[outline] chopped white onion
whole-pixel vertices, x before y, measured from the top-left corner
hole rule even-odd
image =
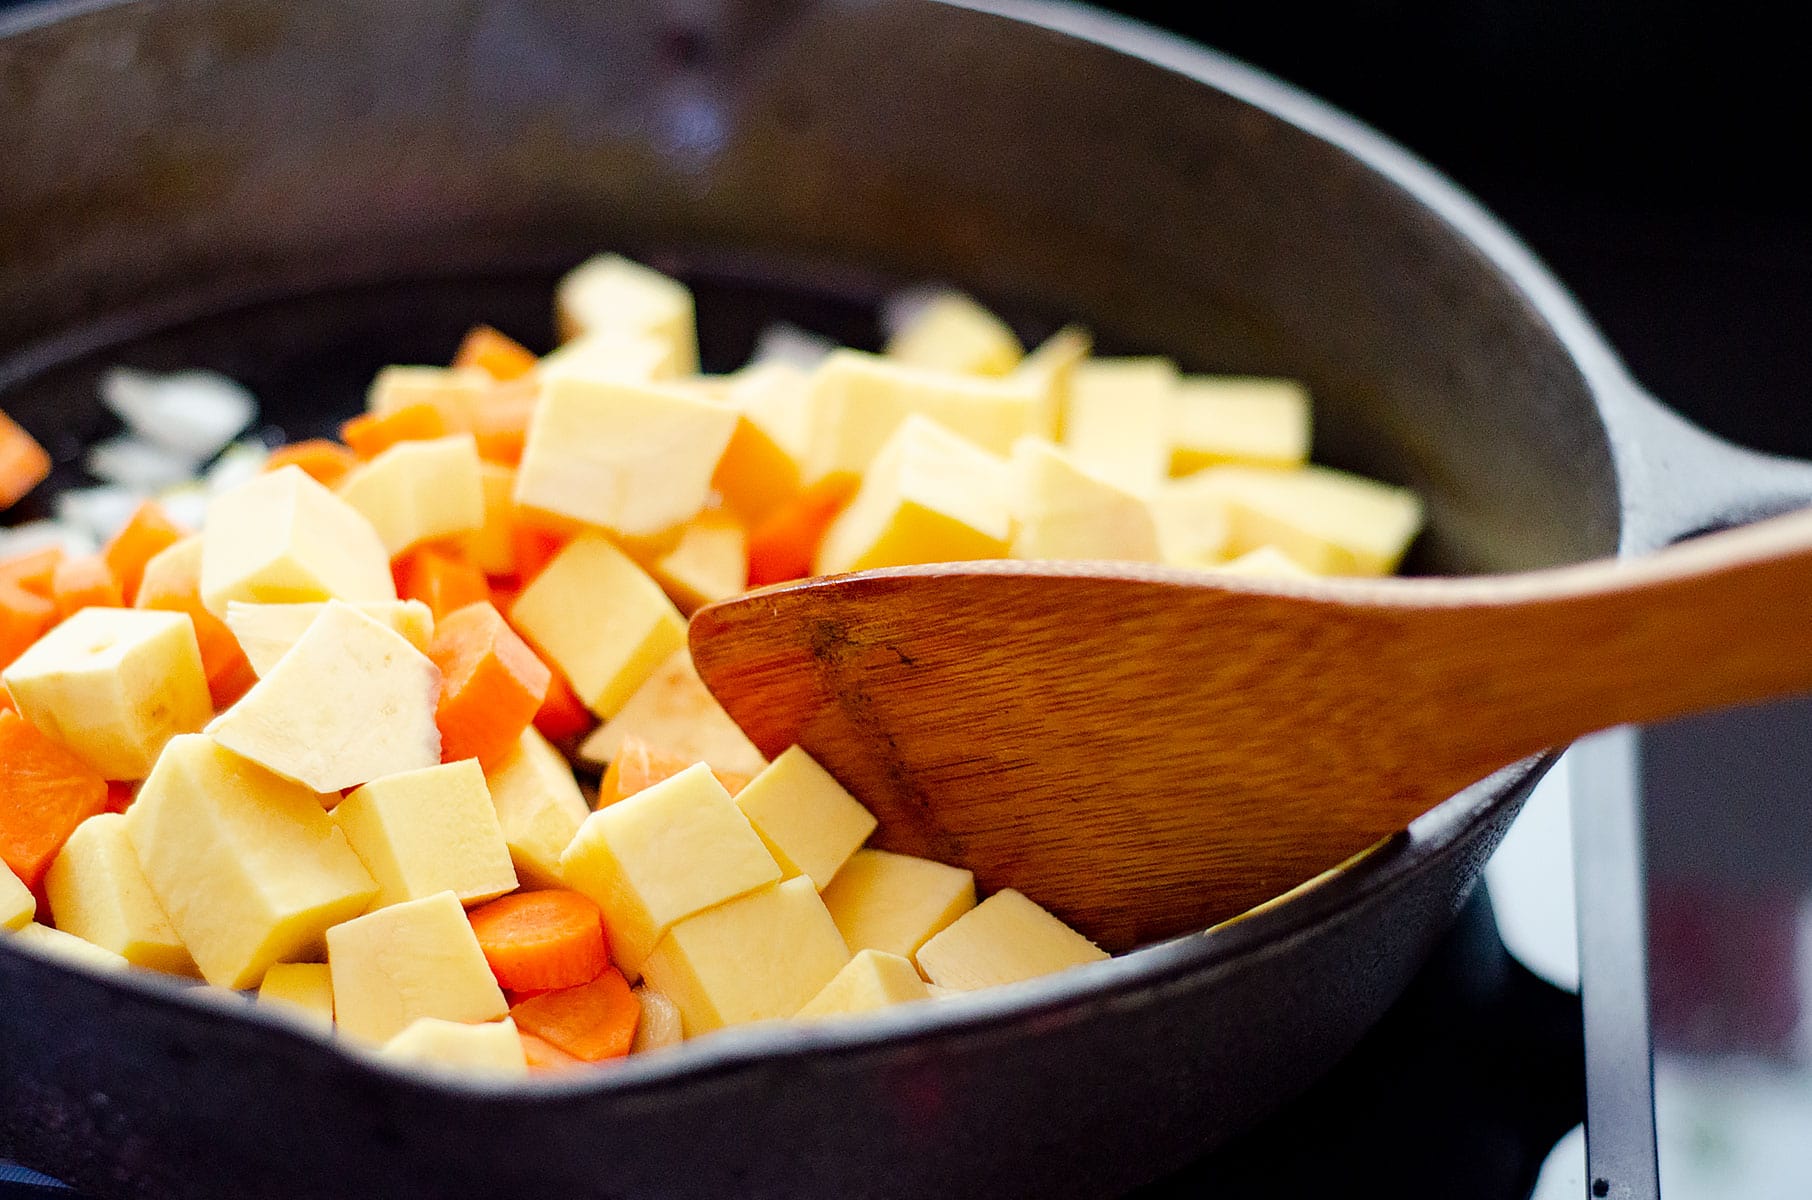
[[[98,547],[98,542],[83,529],[57,520],[39,519],[8,528],[0,529],[0,559],[10,558],[54,546],[62,548],[66,554],[79,555],[93,553]]]
[[[133,434],[197,465],[216,454],[255,419],[258,407],[252,395],[239,384],[213,371],[187,370],[161,375],[122,366],[106,372],[100,380],[100,393],[105,404],[127,425]]]
[[[774,322],[766,326],[758,336],[750,362],[751,365],[773,362],[781,362],[806,371],[813,370],[821,360],[837,347],[833,340],[785,322]]]
[[[200,530],[205,521],[210,500],[205,487],[195,482],[187,482],[160,492],[156,498],[168,517],[175,523],[185,529],[193,531]]]
[[[89,449],[84,464],[88,472],[98,479],[143,494],[183,482],[193,476],[195,464],[183,456],[174,454],[165,448],[132,436],[120,436],[99,442]]]
[[[131,490],[111,485],[65,490],[56,497],[55,510],[57,522],[81,530],[97,542],[104,542],[125,525],[142,500],[140,495]]]
[[[252,478],[262,471],[270,453],[264,444],[254,439],[248,439],[235,443],[226,449],[202,477],[208,495],[216,496]]]

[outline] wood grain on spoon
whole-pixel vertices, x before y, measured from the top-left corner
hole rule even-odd
[[[1597,562],[1523,575],[1445,579],[1269,581],[1116,563],[993,562],[898,568],[782,585],[703,609],[691,621],[691,648],[704,681],[766,754],[799,742],[859,796],[882,821],[876,844],[971,867],[983,889],[1016,886],[1112,950],[1207,926],[1269,898],[1352,856],[1495,769],[1598,729],[1812,690],[1812,509],[1682,544],[1647,559]]]

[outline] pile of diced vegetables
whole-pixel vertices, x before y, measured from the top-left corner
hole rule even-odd
[[[1027,355],[1003,322],[958,293],[923,293],[899,304],[885,355],[835,348],[797,331],[775,330],[750,366],[727,376],[698,375],[692,296],[678,281],[609,255],[570,273],[555,297],[564,345],[541,359],[492,328],[474,329],[449,367],[388,367],[338,442],[231,443],[255,417],[252,398],[216,375],[113,373],[103,389],[128,432],[88,452],[99,485],[60,496],[57,519],[0,533],[0,917],[15,944],[101,967],[136,966],[240,991],[386,1054],[445,1066],[508,1073],[596,1064],[756,1019],[833,1017],[1020,980],[1105,957],[1085,939],[1017,891],[978,898],[968,870],[866,847],[875,818],[798,746],[767,762],[700,683],[685,647],[685,613],[748,588],[819,572],[981,558],[1133,559],[1252,574],[1378,574],[1393,570],[1422,520],[1412,493],[1306,463],[1311,435],[1307,394],[1290,380],[1183,377],[1168,360],[1092,358],[1087,334],[1066,328]],[[0,507],[10,506],[48,474],[50,459],[29,434],[0,414]]]

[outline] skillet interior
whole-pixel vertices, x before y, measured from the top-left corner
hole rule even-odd
[[[9,168],[0,185],[0,404],[67,454],[105,428],[90,386],[98,362],[219,366],[255,385],[291,432],[310,432],[384,361],[439,359],[476,317],[542,342],[553,271],[604,245],[649,253],[701,281],[708,358],[730,366],[746,346],[754,294],[850,340],[865,340],[864,300],[884,278],[950,278],[1036,322],[1074,315],[1120,349],[1168,351],[1193,369],[1293,373],[1316,389],[1319,458],[1418,487],[1433,518],[1414,565],[1428,571],[1512,570],[1613,552],[1618,524],[1610,456],[1589,388],[1522,295],[1438,219],[1343,153],[1240,101],[1103,48],[926,2],[766,5],[762,21],[731,5],[718,22],[683,21],[655,4],[565,2],[143,3],[94,10],[0,39]],[[498,1100],[375,1074],[261,1022],[227,1026],[156,998],[168,988],[112,989],[4,958],[5,1128],[19,1150],[103,1192],[259,1187],[278,1195],[320,1190],[322,1166],[374,1169],[370,1191],[520,1194],[524,1188],[692,1190],[1081,1194],[1143,1177],[1227,1135],[1327,1067],[1389,1003],[1457,904],[1521,797],[1520,772],[1445,808],[1393,853],[1334,887],[1217,935],[1143,952],[1098,973],[934,1017],[905,1013],[867,1033],[730,1041],[608,1081]],[[764,1099],[778,1110],[689,1156],[660,1148]],[[272,1170],[273,1149],[339,1137],[336,1151]],[[111,1124],[130,1137],[103,1163],[82,1139]],[[266,1092],[303,1079],[281,1130]],[[747,1140],[794,1141],[814,1128],[821,1150],[784,1154]],[[893,1163],[884,1182],[851,1170],[862,1152]],[[486,1154],[506,1135],[538,1153]]]

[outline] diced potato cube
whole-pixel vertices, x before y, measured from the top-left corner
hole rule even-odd
[[[1262,546],[1216,567],[1209,568],[1227,574],[1271,578],[1312,578],[1313,574],[1274,546]]]
[[[681,1013],[686,1037],[694,1037],[729,1025],[793,1016],[839,972],[850,955],[809,879],[800,877],[767,886],[677,922],[648,956],[644,969],[651,984],[674,1001]]]
[[[561,857],[561,872],[568,886],[590,897],[603,911],[614,961],[633,982],[655,944],[674,922],[781,878],[779,868],[733,800],[702,763],[590,815]]]
[[[561,377],[545,381],[529,426],[517,478],[515,497],[517,504],[586,522],[628,537],[650,538],[698,515],[710,498],[712,477],[738,424],[738,412],[726,404],[697,398],[680,387]]]
[[[526,886],[546,888],[565,886],[560,873],[560,857],[591,811],[566,759],[532,726],[524,729],[517,746],[493,764],[484,776],[502,833],[519,879]]]
[[[317,793],[332,793],[386,776],[440,763],[440,735],[434,719],[440,680],[436,666],[396,631],[347,604],[331,601],[291,648],[238,702],[217,717],[205,730],[223,746],[284,777],[304,784]]]
[[[325,603],[259,604],[234,601],[228,604],[226,622],[256,674],[262,678],[288,651],[322,612]],[[433,616],[427,605],[417,600],[392,600],[357,604],[352,607],[391,628],[425,654],[432,638]]]
[[[15,931],[31,923],[36,915],[36,901],[30,889],[4,864],[0,862],[0,928]]]
[[[370,522],[391,558],[423,542],[470,534],[484,527],[485,503],[480,461],[474,435],[465,433],[436,439],[402,441],[391,446],[349,474],[337,487],[341,498]]]
[[[935,423],[996,454],[1004,455],[1019,436],[1048,433],[1049,392],[1044,382],[1032,377],[994,379],[918,367],[844,348],[829,355],[812,376],[808,398],[810,437],[803,469],[808,482],[838,472],[866,473],[901,425],[914,414]]]
[[[1108,957],[1106,953],[1016,890],[1003,888],[924,943],[914,957],[928,981],[946,988],[969,990],[1032,978]]]
[[[964,294],[947,290],[921,300],[904,324],[887,340],[887,356],[919,366],[985,376],[1000,376],[1012,371],[1022,358],[1023,348],[1009,327],[991,312]]]
[[[332,818],[380,887],[373,909],[450,890],[469,906],[516,889],[518,879],[478,760],[463,760],[382,777],[353,790],[333,811]]]
[[[805,875],[820,892],[875,829],[877,820],[801,747],[789,747],[736,795],[735,800],[780,867],[784,878]]]
[[[867,1012],[895,1004],[930,999],[929,991],[911,961],[901,956],[871,949],[864,949],[856,954],[821,991],[795,1015],[804,1020]]]
[[[385,1057],[463,1072],[504,1077],[527,1076],[528,1068],[521,1038],[514,1022],[507,1017],[501,1021],[473,1024],[422,1016],[388,1040],[380,1051]]]
[[[492,974],[457,896],[450,891],[381,908],[332,927],[326,936],[336,1021],[342,1031],[367,1041],[384,1043],[423,1016],[472,1023],[495,1020],[508,1014],[506,1001]]]
[[[1153,494],[1169,471],[1173,406],[1179,376],[1174,363],[1162,358],[1095,359],[1078,365],[1072,377],[1069,401],[1063,415],[1063,444],[1074,454],[1078,462],[1101,477],[1143,497]]]
[[[469,424],[475,411],[483,402],[494,382],[485,371],[475,368],[450,368],[430,366],[386,366],[377,373],[367,391],[366,406],[369,412],[381,415],[415,404],[430,404],[464,424]]]
[[[816,571],[832,573],[903,564],[1003,557],[1010,532],[1005,461],[924,417],[912,416],[901,424],[877,457],[853,500],[829,527],[818,552]]]
[[[124,814],[107,812],[91,817],[76,828],[52,863],[44,879],[46,896],[56,927],[123,956],[133,965],[175,974],[195,974],[195,965],[151,890],[127,834]]]
[[[517,522],[514,494],[517,473],[515,468],[486,460],[479,465],[483,500],[483,524],[478,530],[460,539],[459,544],[466,559],[486,574],[493,576],[512,576],[517,570],[515,539]]]
[[[697,372],[697,346],[693,295],[683,284],[652,269],[616,255],[599,255],[581,264],[560,280],[555,297],[557,326],[563,340],[589,333],[613,330],[656,336],[671,346],[678,374],[692,374]]]
[[[13,945],[26,947],[33,952],[64,962],[101,970],[123,970],[128,968],[127,960],[113,951],[103,948],[74,935],[33,921],[7,935]]]
[[[300,1016],[331,1031],[334,1017],[331,971],[326,963],[276,963],[268,969],[256,995],[260,1003],[279,1007],[292,1014]]]
[[[703,605],[739,594],[748,586],[748,536],[743,524],[724,510],[706,510],[680,528],[677,543],[654,557],[648,569],[681,611],[688,615]]]
[[[184,613],[99,607],[80,610],[44,635],[0,674],[24,717],[66,746],[104,777],[123,781],[144,779],[167,741],[176,734],[198,731],[214,712],[192,620]]]
[[[1230,535],[1230,517],[1226,498],[1213,488],[1205,488],[1197,478],[1169,481],[1161,485],[1151,502],[1163,560],[1167,565],[1194,568],[1210,567],[1223,562]]]
[[[655,670],[685,643],[685,620],[658,586],[633,560],[600,534],[586,532],[563,549],[518,597],[510,612],[512,623],[566,679],[583,704],[599,717],[612,717]]]
[[[1093,340],[1086,331],[1076,326],[1067,326],[1054,333],[1024,358],[1014,370],[1011,377],[1039,388],[1045,394],[1045,407],[1041,415],[1037,432],[1042,436],[1055,437],[1061,429],[1063,413],[1068,410],[1076,369],[1089,358]]]
[[[1009,552],[1014,558],[1158,561],[1160,557],[1156,522],[1148,501],[1083,468],[1073,457],[1044,439],[1026,438],[1015,444],[1010,463],[1010,507],[1015,525]]]
[[[270,603],[306,602],[333,599],[355,602],[397,599],[387,551],[368,519],[293,464],[257,476],[214,499],[204,528],[200,591],[205,608],[223,619],[230,600]]]
[[[609,330],[577,336],[539,361],[535,376],[539,381],[568,378],[599,381],[644,382],[676,380],[682,373],[672,344],[658,337],[624,330]]]
[[[126,814],[126,830],[152,892],[208,983],[231,988],[255,986],[272,963],[317,955],[324,930],[363,911],[378,888],[328,817],[317,794],[266,771],[202,735],[182,735],[170,741]]]
[[[1186,376],[1178,383],[1172,412],[1171,475],[1185,476],[1211,466],[1234,463],[1277,468],[1299,467],[1308,461],[1312,418],[1307,389],[1294,379]]]
[[[632,989],[641,1010],[630,1053],[641,1054],[679,1044],[684,1039],[683,1020],[677,1005],[661,992],[644,984]]]
[[[874,849],[857,850],[824,890],[825,903],[851,952],[874,949],[910,958],[925,941],[975,906],[975,890],[972,872],[930,860]]]
[[[634,736],[677,756],[749,777],[764,769],[767,761],[712,696],[699,677],[688,650],[683,647],[670,655],[609,720],[587,737],[578,750],[580,759],[603,766],[613,760],[626,737]]]
[[[1270,544],[1316,575],[1374,575],[1392,574],[1423,523],[1422,504],[1414,492],[1318,465],[1290,471],[1230,466],[1211,468],[1191,478],[1191,482],[1222,495],[1228,502],[1231,520],[1229,556],[1237,556]]]

